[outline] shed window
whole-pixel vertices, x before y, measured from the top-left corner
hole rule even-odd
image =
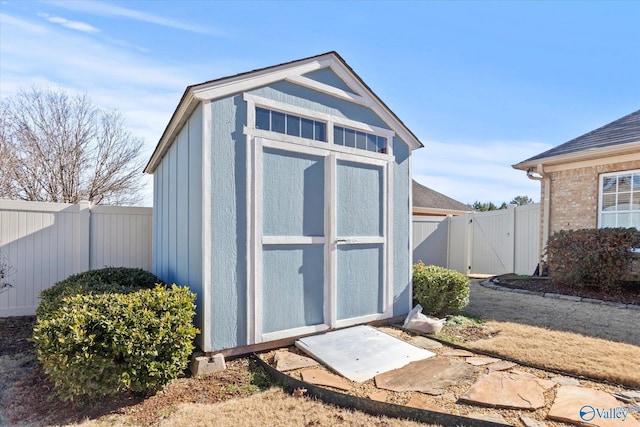
[[[326,142],[326,123],[321,122],[286,113],[280,112],[258,107],[256,107],[256,128],[318,141]]]
[[[640,170],[634,170],[600,175],[599,227],[607,227],[634,227],[640,229]]]
[[[339,126],[334,126],[334,144],[346,146],[379,153],[386,153],[387,138],[381,136]]]

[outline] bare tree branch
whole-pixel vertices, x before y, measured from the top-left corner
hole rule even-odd
[[[104,111],[93,105],[86,95],[71,96],[63,91],[35,87],[29,90],[21,90],[16,95],[0,104],[0,197],[15,199],[76,203],[81,200],[88,200],[95,204],[135,204],[141,200],[141,182],[143,163],[140,157],[143,140],[132,135],[126,128],[123,116],[118,111]]]

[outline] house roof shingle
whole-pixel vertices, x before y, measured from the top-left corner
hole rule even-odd
[[[516,167],[538,160],[569,155],[594,150],[631,143],[640,142],[640,109],[601,127],[544,152],[530,158],[513,166]]]
[[[412,187],[413,207],[426,208],[430,208],[457,211],[472,211],[473,209],[467,205],[429,188],[422,185],[416,181],[412,179]]]

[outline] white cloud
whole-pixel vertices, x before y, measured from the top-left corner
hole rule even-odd
[[[15,27],[24,31],[35,34],[42,34],[47,32],[47,29],[43,26],[31,23],[12,16],[0,13],[0,23],[2,27],[6,26],[10,26]]]
[[[66,28],[88,33],[96,33],[101,31],[89,24],[83,22],[77,21],[72,21],[62,17],[55,16],[51,16],[45,13],[41,13],[37,15],[42,17],[53,23],[58,24]]]
[[[96,15],[123,18],[139,21],[195,33],[220,36],[225,34],[224,33],[210,27],[205,27],[160,16],[150,14],[111,4],[98,1],[72,1],[67,0],[63,1],[51,1],[50,4],[71,10],[84,12]]]

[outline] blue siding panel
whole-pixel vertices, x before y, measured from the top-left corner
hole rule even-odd
[[[412,302],[411,297],[411,252],[410,242],[411,210],[409,194],[411,181],[409,164],[410,160],[410,150],[404,142],[396,137],[393,142],[393,150],[396,161],[393,167],[394,190],[393,195],[393,258],[392,264],[393,268],[393,316],[406,315],[410,310]]]
[[[338,320],[373,314],[382,313],[383,293],[383,248],[381,244],[363,245],[346,245],[338,246],[337,263],[337,316]]]
[[[246,104],[240,95],[213,101],[211,105],[211,133],[211,189],[207,189],[212,200],[211,224],[212,224],[211,236],[204,236],[210,241],[212,258],[211,263],[211,283],[206,285],[211,287],[210,297],[211,311],[210,316],[212,324],[211,339],[213,350],[232,348],[247,344],[247,300],[246,257],[247,245],[246,218],[247,214],[246,201],[246,139],[242,132],[246,119]]]
[[[318,82],[326,84],[348,92],[354,93],[345,82],[334,72],[329,68],[324,68],[319,70],[313,71],[309,73],[304,74],[303,76]]]
[[[313,156],[266,148],[264,152],[263,159],[263,209],[264,214],[263,229],[263,234],[267,236],[324,236],[324,162],[322,157]]]
[[[323,323],[324,283],[324,245],[276,245],[263,247],[263,333],[278,331],[299,327],[319,324]]]
[[[342,161],[338,161],[336,185],[337,189],[337,236],[383,236],[383,203],[382,199],[383,191],[383,181],[382,168],[375,166]]]

